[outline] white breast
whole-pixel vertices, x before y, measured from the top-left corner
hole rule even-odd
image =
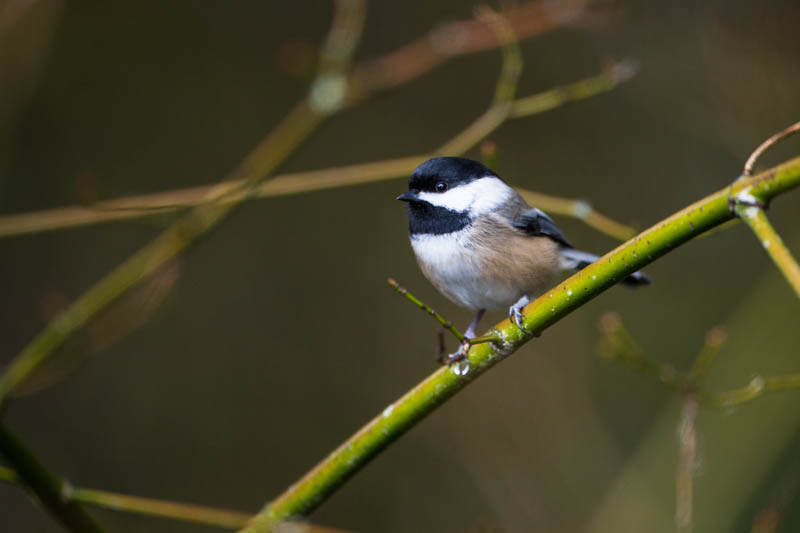
[[[480,259],[472,248],[468,246],[470,227],[458,232],[441,235],[415,235],[411,237],[411,244],[424,274],[441,292],[455,303],[472,310],[484,309],[495,310],[505,310],[519,298],[520,294],[506,283],[502,283],[482,275],[483,270]]]

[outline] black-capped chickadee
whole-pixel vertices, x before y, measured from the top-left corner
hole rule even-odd
[[[508,310],[510,319],[522,329],[522,308],[553,285],[559,273],[565,270],[581,270],[599,257],[575,249],[547,214],[536,208],[530,207],[520,195],[483,164],[469,159],[453,157],[437,157],[427,160],[414,170],[409,181],[409,190],[396,198],[408,203],[410,241],[421,270],[439,291],[456,304],[476,312],[475,317],[465,333],[466,338],[474,338],[477,325],[485,310]],[[622,280],[624,284],[636,286],[651,283],[647,275],[637,272]],[[450,356],[451,362],[463,357],[466,350],[462,349]]]

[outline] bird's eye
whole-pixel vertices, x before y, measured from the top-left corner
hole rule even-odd
[[[436,183],[435,188],[436,192],[437,192],[441,193],[446,191],[448,187],[447,183],[443,182],[440,182]]]

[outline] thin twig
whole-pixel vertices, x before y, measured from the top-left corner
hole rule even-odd
[[[244,531],[267,531],[271,525],[291,517],[306,515],[321,503],[343,483],[395,440],[481,374],[508,356],[530,339],[629,275],[693,238],[731,219],[733,215],[728,208],[729,188],[724,188],[681,210],[627,242],[541,296],[525,308],[524,330],[512,325],[507,318],[493,328],[502,339],[502,346],[495,348],[495,344],[483,344],[472,347],[467,355],[471,370],[466,373],[457,373],[455,368],[442,367],[381,412],[272,502]],[[800,157],[756,175],[741,180],[733,186],[734,193],[748,187],[753,195],[765,201],[800,185]]]
[[[492,334],[467,339],[450,321],[446,319],[429,306],[417,298],[391,278],[388,278],[387,282],[396,292],[403,296],[413,304],[433,317],[441,326],[452,334],[457,339],[459,343],[467,343],[469,346],[486,343],[499,342],[502,340],[499,336]]]
[[[457,339],[459,343],[463,343],[466,340],[463,334],[454,326],[452,322],[446,319],[429,306],[417,298],[400,285],[394,280],[394,279],[390,278],[387,281],[390,286],[399,294],[403,296],[413,304],[433,317],[442,327],[448,331]]]
[[[503,40],[485,21],[467,20],[448,22],[433,29],[429,34],[382,57],[355,67],[345,79],[330,69],[342,65],[337,59],[352,53],[354,29],[363,23],[363,14],[354,2],[342,2],[337,8],[332,25],[337,31],[329,33],[326,49],[321,53],[320,71],[308,96],[315,109],[328,113],[342,105],[352,106],[375,92],[394,88],[424,74],[452,58],[498,47]],[[247,199],[241,183],[228,180],[223,184],[206,186],[105,201],[87,206],[74,206],[0,217],[0,237],[148,216],[199,205],[211,199],[216,202],[237,202]],[[416,161],[384,174],[394,161],[373,163],[279,176],[256,190],[246,190],[250,194],[265,197],[296,193],[405,176],[429,154],[396,160],[401,161],[412,159]],[[537,1],[515,6],[506,12],[513,33],[519,38],[529,38],[577,20],[585,13],[586,0],[566,0],[556,3]],[[328,184],[324,183],[328,177],[340,178]],[[374,166],[380,166],[375,175],[371,171]],[[215,187],[219,187],[213,195],[208,195]],[[576,95],[575,100],[587,97]],[[352,181],[350,169],[356,177]],[[523,113],[518,116],[526,116],[533,113]]]
[[[749,383],[743,387],[721,392],[710,392],[701,387],[700,381],[707,373],[713,361],[726,339],[725,333],[719,328],[713,328],[707,334],[705,344],[696,357],[688,374],[684,376],[673,367],[658,361],[643,350],[624,326],[617,313],[607,313],[601,318],[600,328],[603,335],[599,349],[599,354],[606,359],[618,360],[671,388],[683,394],[696,394],[698,402],[704,406],[716,408],[727,408],[754,400],[767,392],[774,392],[800,388],[800,374],[791,374],[766,378],[759,376],[753,377]]]
[[[147,498],[84,488],[76,488],[71,495],[71,500],[112,510],[149,516],[207,525],[230,529],[241,528],[250,518],[251,514],[230,510],[210,508],[205,506]]]
[[[790,374],[765,378],[761,376],[756,376],[745,386],[727,391],[715,393],[706,393],[705,402],[714,407],[723,408],[728,408],[749,402],[759,397],[768,392],[775,392],[800,389],[800,374]]]
[[[235,201],[206,203],[208,199],[219,199],[231,196],[231,187],[238,188],[241,198],[245,197],[302,143],[327,115],[315,110],[311,96],[297,105],[261,143],[248,155],[236,170],[221,183],[208,190],[199,206],[182,217],[156,238],[104,277],[52,320],[12,361],[0,378],[0,406],[4,402],[9,393],[25,380],[65,342],[103,309],[183,251],[221,221],[239,204]],[[335,25],[349,20],[354,26],[349,30],[357,40],[361,30],[360,17],[334,15]],[[350,10],[363,8],[363,2],[356,0],[341,0],[336,3],[337,9]],[[331,72],[325,69],[321,75],[330,76]],[[346,31],[342,28],[333,26],[338,31]]]
[[[489,343],[500,343],[503,339],[499,335],[493,334],[483,335],[485,336],[474,337],[466,340],[470,346],[475,345]]]
[[[680,420],[678,426],[678,437],[679,459],[676,471],[676,497],[675,520],[677,531],[681,533],[691,533],[693,526],[693,482],[697,457],[697,423],[698,405],[696,396],[691,393],[686,393],[683,398]]]
[[[770,223],[764,209],[758,206],[741,204],[736,204],[735,211],[738,217],[745,222],[756,235],[763,247],[794,290],[798,297],[800,297],[800,266],[784,243],[782,239]]]
[[[705,341],[704,345],[694,360],[687,377],[688,382],[694,384],[698,383],[707,373],[716,357],[727,339],[727,335],[722,327],[713,327],[706,335]]]
[[[323,119],[337,112],[343,107],[346,93],[346,75],[352,61],[356,46],[362,34],[366,8],[366,0],[335,0],[333,17],[325,42],[320,51],[320,59],[316,74],[311,83],[308,95],[289,114],[243,161],[235,172],[213,187],[202,199],[200,207],[206,206],[213,211],[221,210],[226,213],[242,201],[254,195],[257,188],[276,167],[309,135]],[[227,197],[238,197],[231,202],[222,202]]]
[[[453,58],[496,48],[502,44],[497,33],[484,21],[467,19],[444,23],[432,29],[428,34],[397,49],[375,60],[355,66],[347,87],[349,91],[348,100],[356,102],[373,92],[395,88],[420,76]],[[509,22],[510,27],[517,39],[526,39],[577,21],[584,16],[590,3],[585,0],[563,0],[558,2],[536,1],[516,5],[502,13]]]
[[[514,96],[522,69],[522,58],[517,40],[506,19],[487,8],[479,10],[479,15],[497,35],[497,40],[503,44],[501,70],[496,83],[495,92],[492,103],[489,108],[470,125],[435,151],[436,155],[458,155],[467,152],[500,126],[509,117],[513,104]]]
[[[545,109],[551,109],[572,101],[581,100],[594,95],[610,91],[619,85],[633,78],[638,71],[637,63],[629,59],[616,62],[607,67],[601,74],[567,85],[534,95],[518,99],[513,102],[511,107],[510,116],[516,118],[538,113]]]
[[[502,60],[501,67],[501,72],[496,83],[493,105],[508,106],[513,102],[517,89],[523,65],[522,55],[517,37],[507,17],[499,14],[486,6],[480,6],[475,9],[477,19],[487,24],[495,34],[497,40],[501,45]]]
[[[0,404],[4,401],[8,394],[30,375],[43,363],[70,337],[107,306],[180,253],[224,218],[236,204],[214,204],[201,206],[179,220],[155,239],[109,273],[52,320],[12,361],[0,379]],[[270,157],[264,157],[264,175],[287,156],[308,134],[319,121],[321,117],[310,112],[308,106],[300,105],[278,128],[272,142],[261,145],[259,149],[270,153]]]
[[[751,175],[758,160],[765,152],[775,145],[788,137],[797,133],[800,131],[800,121],[771,136],[760,145],[759,145],[748,158],[744,166],[743,173],[744,176],[749,176]]]
[[[191,522],[231,529],[243,526],[250,517],[250,514],[231,510],[213,508],[205,506],[140,497],[99,490],[82,488],[74,488],[64,493],[71,501],[114,510]],[[10,468],[0,467],[0,480],[10,483],[19,483],[19,477],[16,471]]]
[[[698,404],[716,408],[727,408],[754,400],[765,392],[793,389],[800,389],[800,374],[781,376],[765,379],[757,375],[747,386],[719,393],[711,393],[700,387],[700,381],[707,373],[726,339],[724,331],[718,327],[711,329],[706,336],[705,344],[698,354],[686,376],[681,375],[672,367],[659,362],[644,352],[626,329],[616,313],[607,313],[601,318],[600,327],[603,335],[599,353],[606,358],[619,360],[675,390],[682,395],[682,406],[678,431],[679,459],[676,471],[676,498],[675,521],[677,532],[688,533],[693,530],[693,482],[697,452],[697,428]]]
[[[420,154],[412,156],[325,169],[278,175],[246,194],[240,182],[229,181],[213,186],[200,186],[172,191],[108,200],[87,206],[72,206],[0,217],[0,237],[6,237],[102,223],[140,218],[177,211],[207,203],[211,190],[217,186],[216,203],[233,203],[256,198],[268,198],[371,183],[407,177],[415,167],[432,155]],[[501,108],[493,107],[436,152],[451,155],[462,154],[491,133],[505,120],[523,117],[545,112],[568,103],[598,95],[614,88],[627,79],[616,74],[627,69],[611,68],[596,76],[516,100],[511,105],[511,117]],[[584,200],[565,199],[520,189],[526,200],[551,214],[575,217],[597,230],[620,240],[629,238],[636,232],[633,228],[619,223],[597,212]]]
[[[600,328],[602,335],[599,352],[602,357],[609,360],[617,360],[677,391],[684,391],[686,387],[686,380],[673,366],[659,361],[647,353],[638,343],[625,327],[617,313],[609,312],[602,316],[600,322]]]
[[[101,490],[76,487],[64,492],[62,496],[70,501],[110,510],[200,524],[228,529],[241,528],[253,515],[238,511],[159,499],[147,498]],[[301,531],[311,533],[333,533],[341,530],[303,522],[293,524]],[[0,466],[0,481],[12,484],[19,484],[20,480],[16,471],[10,468]]]
[[[80,533],[97,533],[105,531],[79,503],[71,500],[70,495],[72,488],[69,482],[48,470],[42,462],[30,452],[23,442],[3,424],[0,424],[0,451],[14,468],[14,473],[7,472],[4,478],[16,476],[16,480],[22,482],[41,503],[45,509],[69,531]]]

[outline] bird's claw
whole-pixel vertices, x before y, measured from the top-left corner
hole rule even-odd
[[[531,301],[527,295],[522,295],[509,309],[509,318],[521,331],[527,334],[528,330],[523,326],[525,317],[522,312],[523,308],[528,305]]]
[[[509,313],[509,317],[512,322],[522,331],[527,333],[527,330],[524,326],[524,316],[520,308],[515,306],[511,306]]]
[[[459,348],[456,352],[446,355],[442,353],[440,355],[437,359],[440,364],[452,367],[454,373],[460,376],[464,376],[468,374],[470,370],[470,365],[467,354],[471,346],[468,339],[465,339],[461,344]]]
[[[464,340],[459,347],[459,349],[455,352],[447,355],[446,359],[446,363],[449,365],[467,359],[467,354],[471,346],[468,340]]]

